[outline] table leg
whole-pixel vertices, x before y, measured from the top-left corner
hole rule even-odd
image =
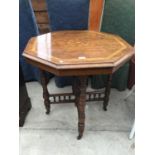
[[[105,91],[105,95],[103,104],[103,108],[106,112],[107,110],[107,108],[109,100],[110,91],[111,87],[112,75],[113,74],[109,74],[107,80]]]
[[[73,93],[75,96],[75,106],[77,107],[78,100],[80,92],[78,88],[79,87],[79,83],[78,78],[74,77],[73,84],[72,85],[72,89]]]
[[[77,92],[78,92],[76,95],[76,102],[78,113],[78,130],[79,134],[77,138],[77,139],[81,139],[83,135],[85,124],[85,109],[86,93],[86,85],[87,77],[83,76],[77,78],[78,80],[78,84],[76,88],[77,88]]]
[[[43,93],[44,103],[46,110],[46,114],[49,114],[50,112],[50,106],[49,93],[47,87],[47,82],[48,84],[47,79],[45,73],[45,71],[41,70],[40,70],[41,84],[43,89]]]

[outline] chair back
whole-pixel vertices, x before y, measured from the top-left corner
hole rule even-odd
[[[83,30],[87,29],[91,30],[100,31],[102,21],[102,17],[104,8],[104,4],[105,0],[31,0],[32,4],[35,14],[39,29],[41,33],[45,33],[50,31],[65,30]]]

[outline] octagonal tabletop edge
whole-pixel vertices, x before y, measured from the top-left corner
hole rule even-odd
[[[120,37],[116,35],[100,32],[85,30],[78,30],[74,31],[59,31],[40,35],[36,37],[32,37],[28,42],[26,47],[22,55],[32,61],[38,62],[45,65],[58,69],[64,69],[93,68],[112,67],[116,67],[122,63],[126,62],[131,58],[134,53],[133,47]]]

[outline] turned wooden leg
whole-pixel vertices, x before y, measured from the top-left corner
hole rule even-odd
[[[110,91],[111,87],[112,75],[113,74],[109,74],[107,80],[105,91],[105,95],[103,104],[103,108],[106,112],[107,111],[107,107],[109,100]]]
[[[77,104],[79,99],[80,90],[78,88],[80,83],[79,82],[78,78],[74,77],[73,84],[72,85],[72,89],[73,93],[75,96],[75,105],[77,108]]]
[[[49,93],[47,87],[47,81],[45,73],[45,71],[41,70],[40,70],[41,84],[42,84],[43,92],[44,103],[46,110],[46,114],[49,114],[50,112],[50,106]]]
[[[81,139],[83,135],[85,124],[85,109],[86,93],[86,85],[87,77],[83,76],[79,77],[78,76],[79,85],[77,87],[77,92],[80,92],[76,95],[77,99],[77,101],[76,105],[77,103],[78,117],[78,130],[79,134],[77,138],[77,139]]]

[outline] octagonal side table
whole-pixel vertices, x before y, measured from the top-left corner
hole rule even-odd
[[[59,31],[38,36],[30,39],[24,51],[23,55],[27,61],[27,62],[40,68],[41,77],[41,81],[43,89],[43,93],[44,103],[46,110],[46,114],[50,114],[50,104],[65,103],[70,103],[74,102],[77,108],[78,114],[78,129],[79,133],[78,138],[80,140],[83,135],[85,123],[85,101],[103,101],[103,108],[106,112],[109,99],[112,74],[131,58],[134,54],[133,47],[128,44],[128,43],[118,36],[106,33],[92,31],[86,30],[88,31]],[[74,82],[72,87],[73,89],[73,93],[57,94],[49,94],[47,87],[47,82],[44,70],[59,76],[74,76]],[[91,75],[96,75],[98,74],[108,74],[107,84],[105,90],[90,92],[86,92],[86,85],[87,77]]]

